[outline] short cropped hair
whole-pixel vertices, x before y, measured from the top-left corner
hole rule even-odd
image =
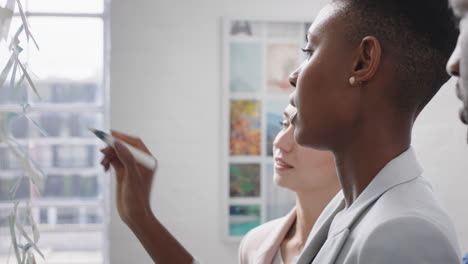
[[[380,41],[383,51],[395,58],[395,68],[398,88],[394,91],[389,91],[392,99],[400,109],[405,110],[416,109],[418,114],[438,91],[443,84],[449,79],[445,66],[456,44],[459,32],[456,23],[456,19],[449,5],[448,0],[331,0],[339,5],[340,15],[347,20],[346,24],[350,26],[349,39],[358,45],[365,36],[374,36]]]

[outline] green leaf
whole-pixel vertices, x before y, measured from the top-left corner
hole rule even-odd
[[[13,214],[9,216],[8,215],[9,226],[10,230],[11,240],[15,253],[17,261],[17,263],[21,263],[21,259],[19,250],[16,238],[15,226],[16,218],[16,211],[13,216]]]

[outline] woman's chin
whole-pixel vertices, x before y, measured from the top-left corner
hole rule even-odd
[[[279,187],[289,189],[293,186],[292,181],[293,179],[282,173],[281,174],[277,173],[275,173],[274,178],[274,183]]]

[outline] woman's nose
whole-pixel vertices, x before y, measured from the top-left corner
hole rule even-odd
[[[290,128],[286,130],[280,131],[277,135],[273,143],[274,149],[280,149],[281,151],[286,153],[291,152],[294,146],[294,142],[293,133],[291,133]]]
[[[447,67],[446,68],[447,72],[450,76],[454,76],[459,77],[460,73],[460,57],[461,53],[460,42],[458,41],[456,47],[447,63]]]
[[[296,88],[297,79],[298,75],[298,70],[295,70],[294,72],[289,75],[289,82],[292,87]]]

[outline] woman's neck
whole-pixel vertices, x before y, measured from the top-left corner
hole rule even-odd
[[[302,240],[306,241],[313,226],[325,207],[336,194],[340,190],[339,185],[337,185],[336,188],[326,189],[318,191],[314,193],[298,193],[296,197],[296,204],[297,216],[296,223],[297,237]]]
[[[326,206],[339,190],[340,186],[337,184],[331,188],[327,188],[311,192],[296,192],[296,219],[285,238],[288,244],[287,249],[294,249],[300,252],[306,243],[313,226],[323,210]]]
[[[400,120],[393,120],[389,117],[382,120],[376,121],[362,128],[358,133],[354,133],[349,143],[345,146],[333,151],[334,153],[337,171],[347,207],[351,206],[357,198],[388,162],[396,157],[409,148],[411,143],[411,130],[412,124],[409,116],[407,123]]]

